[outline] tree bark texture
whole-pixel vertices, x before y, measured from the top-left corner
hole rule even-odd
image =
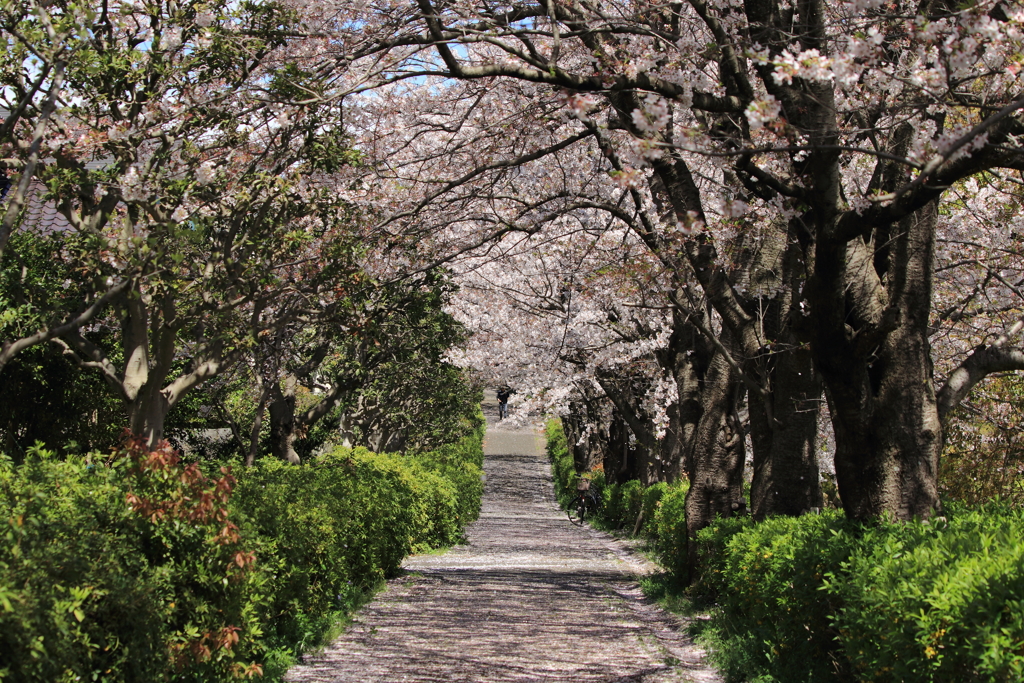
[[[749,395],[749,406],[753,472],[751,491],[751,511],[756,520],[778,514],[796,516],[823,505],[816,451],[818,420],[823,389],[821,379],[814,366],[810,349],[795,332],[792,321],[803,318],[798,301],[805,274],[802,250],[792,225],[789,230],[779,234],[784,241],[781,257],[773,264],[781,273],[781,279],[772,283],[782,285],[773,297],[763,296],[757,305],[763,336],[768,342],[759,356],[748,360],[749,373],[758,377],[764,389],[762,395]]]
[[[709,525],[718,516],[727,517],[745,510],[742,488],[745,456],[744,437],[737,409],[742,393],[742,385],[735,369],[726,361],[721,353],[716,353],[712,360],[705,380],[702,394],[703,412],[699,421],[689,475],[690,485],[685,502],[687,533],[691,542],[699,530]],[[698,563],[696,542],[689,543],[689,562],[692,570]]]
[[[756,519],[779,514],[796,516],[823,505],[815,446],[822,389],[822,384],[813,366],[809,349],[794,347],[773,355],[767,377],[772,390],[762,397],[749,396],[751,444],[753,459],[753,475],[751,489],[751,511]]]
[[[819,369],[824,376],[836,440],[836,475],[840,496],[847,514],[860,520],[891,515],[897,519],[928,518],[938,507],[937,476],[942,434],[934,388],[928,332],[937,205],[933,202],[899,223],[897,233],[891,237],[888,258],[877,258],[875,246],[857,238],[845,245],[825,239],[818,242],[816,276],[812,297],[817,320],[813,350]]]

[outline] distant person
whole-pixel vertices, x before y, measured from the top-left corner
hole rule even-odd
[[[513,393],[509,387],[503,386],[498,389],[497,394],[499,413],[499,420],[507,418],[508,414],[508,401],[511,394]]]

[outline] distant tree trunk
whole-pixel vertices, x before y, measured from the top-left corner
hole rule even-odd
[[[604,468],[606,481],[610,484],[619,483],[638,478],[637,469],[637,459],[635,455],[635,449],[631,447],[629,437],[631,433],[628,427],[617,411],[613,410],[608,429],[608,443],[605,457]]]
[[[816,281],[811,291],[816,326],[813,348],[817,364],[825,380],[836,439],[835,459],[838,490],[847,514],[859,520],[891,515],[900,520],[929,517],[938,507],[937,478],[942,432],[934,387],[928,328],[932,287],[932,271],[937,205],[933,202],[899,223],[895,236],[876,231],[877,244],[866,244],[859,237],[848,244],[819,240],[817,247]]]
[[[274,457],[281,459],[293,464],[298,464],[300,459],[294,448],[296,426],[295,411],[297,381],[295,377],[289,374],[284,379],[284,389],[276,382],[271,389],[271,399],[269,406],[271,448]]]
[[[569,413],[561,418],[568,445],[573,455],[574,465],[577,472],[587,472],[604,463],[605,453],[607,445],[602,429],[602,420],[599,398],[582,395],[580,399],[570,402]]]
[[[663,441],[657,438],[655,424],[641,407],[641,392],[636,385],[638,379],[631,377],[620,377],[599,374],[597,379],[606,394],[615,406],[615,410],[627,427],[633,438],[628,439],[630,454],[632,474],[631,478],[639,479],[644,487],[665,480],[662,456]]]
[[[675,402],[668,407],[669,423],[664,437],[661,442],[660,456],[662,480],[668,483],[673,483],[684,477],[684,468],[690,445],[687,430],[690,425],[682,421],[679,402]]]

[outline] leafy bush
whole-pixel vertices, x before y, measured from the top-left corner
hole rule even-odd
[[[409,453],[404,456],[426,470],[434,473],[451,483],[455,490],[456,504],[456,522],[462,527],[476,520],[478,516],[483,489],[482,471],[483,463],[483,441],[486,424],[481,411],[475,417],[469,434],[457,442],[443,446],[425,453]],[[458,540],[458,537],[435,541],[434,546],[448,545]]]
[[[642,510],[643,504],[644,486],[637,480],[630,480],[620,483],[616,483],[606,487],[603,493],[602,520],[606,525],[612,528],[621,528],[632,530]]]
[[[70,456],[63,460],[40,448],[31,449],[23,465],[0,457],[0,519],[6,522],[6,541],[0,553],[0,680],[211,681],[265,674],[276,678],[298,654],[317,644],[339,618],[359,604],[384,578],[394,575],[409,549],[451,544],[461,537],[463,525],[477,516],[480,500],[481,429],[468,438],[432,453],[379,455],[362,449],[340,449],[297,467],[269,460],[242,472],[237,483],[225,467],[216,478],[204,475],[198,463],[184,464],[168,447],[150,451],[135,443],[111,456]]]
[[[148,451],[133,443],[103,465],[75,455],[61,462],[43,448],[30,449],[23,464],[15,468],[9,459],[0,463],[0,518],[6,521],[6,543],[0,546],[0,651],[5,652],[0,678],[13,681],[128,680],[165,681],[222,680],[259,674],[260,665],[247,662],[258,628],[247,619],[243,588],[253,560],[249,545],[239,536],[225,505],[234,483],[229,473],[209,479],[193,466],[183,467],[169,450]]]
[[[715,598],[720,606],[715,625],[728,638],[737,639],[733,649],[744,651],[740,662],[727,655],[722,663],[734,675],[752,675],[764,669],[782,681],[828,680],[846,671],[846,662],[835,654],[839,645],[832,619],[838,606],[835,596],[822,590],[828,572],[837,568],[853,553],[858,541],[842,513],[829,511],[824,514],[796,518],[774,516],[756,525],[747,518],[720,520],[697,534],[708,559],[694,593]],[[744,671],[741,663],[755,669]]]
[[[980,509],[959,509],[948,522],[879,523],[868,527],[848,520],[839,511],[794,518],[773,518],[756,525],[746,520],[721,520],[697,535],[711,558],[693,592],[716,598],[721,608],[711,628],[719,663],[731,679],[760,677],[764,680],[981,681],[1017,681],[1024,677],[1024,549],[1017,540],[1024,531],[1024,514],[995,504]]]
[[[481,496],[482,430],[478,430],[462,441],[425,454],[376,454],[361,448],[340,448],[297,466],[268,459],[242,473],[234,504],[245,518],[244,535],[261,539],[251,601],[257,608],[268,652],[300,654],[319,643],[341,614],[349,613],[385,579],[395,575],[403,558],[412,550],[440,547],[459,542],[464,525],[477,518]]]
[[[830,577],[826,587],[843,605],[835,617],[847,656],[859,678],[890,681],[1018,681],[1024,679],[1024,546],[1019,542],[1024,530],[1024,513],[1001,503],[973,509],[955,509],[948,522],[888,524],[866,530],[858,551]]]
[[[685,501],[689,486],[686,480],[665,486],[663,492],[655,504],[651,520],[645,527],[652,548],[662,565],[670,572],[680,578],[686,576],[687,548],[687,531],[685,513]]]
[[[818,680],[898,682],[1024,681],[1024,543],[1024,514],[1011,499],[972,508],[951,504],[949,521],[859,524],[836,509],[797,518],[775,517],[756,524],[748,517],[720,519],[698,533],[699,555],[705,559],[689,588],[690,596],[719,605],[701,637],[712,646],[712,657],[728,679],[786,683]],[[664,566],[679,579],[685,577],[687,552],[685,513],[686,483],[643,487],[632,481],[604,487],[600,525],[631,530],[642,513],[641,532]],[[547,435],[556,488],[563,503],[574,495],[577,475],[559,423],[549,422]]]
[[[673,556],[672,563],[684,561],[686,556],[684,502],[689,482],[659,483],[646,487],[636,480],[607,485],[602,469],[586,473],[577,473],[560,420],[551,420],[546,425],[547,449],[551,462],[556,495],[560,503],[565,506],[576,496],[578,479],[585,477],[591,481],[590,488],[602,503],[598,518],[593,520],[598,526],[609,529],[621,529],[631,532],[635,529],[639,535],[648,540],[657,552]],[[670,494],[672,502],[667,511],[663,511],[662,500]],[[682,538],[676,533],[681,530]]]
[[[352,608],[363,594],[394,573],[411,546],[416,515],[413,477],[394,456],[378,456],[362,449],[340,449],[297,467],[269,459],[243,473],[233,505],[243,516],[243,534],[259,540],[257,569],[250,596],[263,626],[265,642],[269,650],[287,649],[299,653],[318,643],[333,623],[335,613]]]
[[[566,506],[576,495],[576,486],[579,476],[575,471],[574,461],[565,436],[560,420],[552,419],[547,422],[545,430],[548,456],[552,463],[552,469],[556,498],[562,506]]]

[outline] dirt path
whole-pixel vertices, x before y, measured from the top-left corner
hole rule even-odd
[[[678,620],[644,599],[633,577],[652,568],[644,559],[630,553],[625,545],[598,531],[573,527],[554,502],[549,465],[542,451],[541,437],[530,431],[507,431],[491,425],[485,443],[486,484],[481,518],[467,530],[469,543],[442,554],[409,557],[403,565],[406,572],[360,612],[349,629],[322,654],[289,671],[288,681],[391,683],[399,681],[459,683],[466,682],[596,681],[613,682],[721,681],[701,660],[701,652],[680,633]]]

